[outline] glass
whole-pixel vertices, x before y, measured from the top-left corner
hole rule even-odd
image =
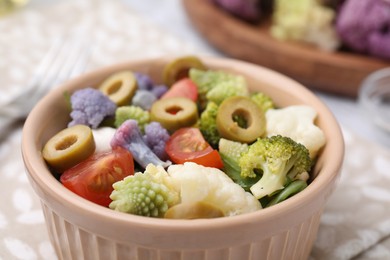
[[[0,16],[3,16],[8,14],[17,8],[18,8],[25,5],[28,1],[29,0],[0,0]]]
[[[390,133],[390,67],[373,72],[363,82],[360,89],[359,94],[359,102],[365,111],[367,115],[373,122],[376,125]]]

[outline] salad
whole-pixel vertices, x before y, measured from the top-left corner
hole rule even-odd
[[[157,218],[190,219],[232,216],[259,210],[281,202],[305,189],[310,181],[310,172],[320,150],[325,144],[325,138],[321,129],[315,125],[316,111],[308,105],[297,105],[280,108],[275,105],[271,97],[261,92],[251,92],[243,76],[208,68],[197,56],[184,56],[173,60],[165,66],[163,73],[163,84],[156,84],[147,74],[129,70],[117,72],[107,78],[96,87],[86,87],[65,95],[69,104],[70,120],[67,127],[50,138],[42,149],[43,157],[52,172],[65,187],[82,197],[99,205],[130,214]]]

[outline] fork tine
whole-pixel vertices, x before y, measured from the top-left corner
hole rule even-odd
[[[83,65],[82,69],[84,69],[86,65],[87,61],[87,55],[89,55],[89,52],[82,52],[87,47],[83,46],[87,43],[72,37],[65,41],[62,45],[57,56],[53,60],[51,64],[52,65],[41,80],[41,81],[33,94],[34,98],[31,100],[37,99],[41,96],[47,92],[52,88],[61,83],[67,79],[71,78],[74,71],[74,68],[80,64]],[[78,72],[82,72],[80,68]]]

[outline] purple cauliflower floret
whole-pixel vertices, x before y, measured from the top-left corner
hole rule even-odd
[[[157,122],[152,122],[145,126],[145,131],[144,138],[145,142],[152,150],[161,160],[167,160],[168,156],[165,150],[165,147],[166,143],[170,137],[169,133],[168,132],[165,128],[163,128],[161,124]]]
[[[151,91],[145,90],[137,90],[132,100],[132,105],[135,106],[141,107],[144,110],[150,110],[150,107],[151,109],[153,103],[157,100],[157,98]]]
[[[348,47],[355,51],[363,53],[368,53],[372,55],[384,58],[390,58],[390,2],[383,0],[348,0],[341,6],[336,23],[336,29],[343,43]]]
[[[259,19],[260,15],[259,1],[257,0],[211,0],[215,3],[224,9],[232,14],[237,16],[248,21],[255,21]]]
[[[168,90],[168,87],[165,85],[156,85],[156,87],[155,85],[151,91],[157,98],[159,98],[165,94]]]
[[[153,80],[146,74],[138,72],[135,72],[134,74],[136,78],[138,87],[138,89],[145,90],[150,90],[153,88],[154,84]]]
[[[168,167],[172,163],[169,161],[165,161],[160,160],[157,156],[148,146],[145,142],[139,128],[136,120],[130,119],[121,124],[119,128],[116,131],[112,139],[110,144],[112,148],[120,146],[130,151],[134,159],[141,167],[145,168],[150,163],[156,166]]]
[[[84,88],[76,91],[72,94],[70,99],[71,103],[72,111],[70,114],[72,121],[67,125],[70,126],[81,124],[86,125],[92,128],[97,128],[102,121],[107,117],[115,115],[115,111],[117,107],[115,103],[109,99],[109,97],[105,95],[100,91],[96,89],[92,88]]]

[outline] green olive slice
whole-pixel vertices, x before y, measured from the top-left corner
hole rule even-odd
[[[106,79],[100,84],[99,89],[101,91],[106,95],[114,102],[119,106],[128,105],[133,97],[136,91],[137,87],[137,83],[136,78],[131,71],[120,71],[110,76]]]
[[[223,211],[217,207],[209,203],[201,201],[190,203],[181,203],[174,206],[168,209],[163,218],[172,219],[192,219],[209,218],[213,218],[224,217]]]
[[[175,82],[185,77],[188,77],[188,71],[192,68],[196,68],[202,70],[206,70],[206,66],[204,65],[200,59],[195,56],[183,56],[172,61],[165,66],[163,72],[163,79],[164,83],[168,86],[170,86]]]
[[[42,151],[42,155],[45,160],[52,168],[54,170],[60,173],[68,169],[84,160],[95,152],[95,143],[92,130],[88,126],[82,125],[76,125],[71,127],[66,128],[59,132],[50,139],[48,141],[45,145]]]
[[[263,135],[265,131],[265,114],[250,98],[242,96],[235,96],[226,99],[221,104],[218,110],[216,119],[218,131],[222,137],[230,140],[248,143],[255,141],[259,137]]]
[[[195,125],[198,119],[198,114],[197,107],[195,102],[187,98],[181,97],[173,97],[171,98],[166,98],[158,100],[154,102],[151,108],[150,113],[151,121],[157,121],[165,128],[170,132],[173,132],[178,129],[184,127]]]

